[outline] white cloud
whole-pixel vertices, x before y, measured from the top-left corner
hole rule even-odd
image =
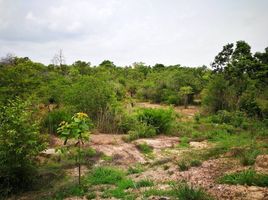
[[[71,63],[78,59],[88,60],[96,64],[107,58],[120,65],[128,65],[136,61],[143,61],[149,64],[159,63],[170,64],[196,65],[209,64],[224,44],[238,40],[246,40],[256,50],[262,51],[268,44],[267,38],[268,30],[266,23],[268,16],[267,10],[268,2],[263,0],[252,1],[248,0],[242,1],[220,1],[206,0],[202,1],[194,0],[127,0],[49,0],[45,1],[37,0],[12,0],[6,1],[0,0],[0,56],[12,51],[19,56],[28,56],[35,60],[49,63],[53,56],[59,49],[63,49],[67,62]]]

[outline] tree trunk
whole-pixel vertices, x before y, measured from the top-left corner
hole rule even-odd
[[[78,160],[78,174],[79,172],[78,182],[80,187],[81,179],[81,166],[80,161],[81,157],[80,159],[81,153],[80,149],[81,151],[81,143],[79,140],[79,144],[77,145],[79,145]]]
[[[185,95],[184,100],[184,108],[187,109],[188,107],[188,95]]]

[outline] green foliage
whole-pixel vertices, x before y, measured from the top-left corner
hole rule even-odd
[[[84,143],[84,140],[88,140],[89,138],[89,131],[92,127],[92,125],[89,119],[87,114],[83,113],[79,112],[81,113],[76,113],[72,118],[71,122],[69,123],[64,121],[60,123],[58,130],[57,130],[60,136],[64,141],[65,145],[69,139],[74,139],[76,140],[76,144],[78,147],[78,153],[77,157],[78,167],[79,177],[78,175],[79,184],[80,186],[81,178],[81,173],[80,169],[81,165],[81,153],[82,155],[81,149],[81,145],[85,144]],[[64,148],[60,149],[64,152]]]
[[[138,123],[133,127],[131,128],[134,130],[130,130],[128,133],[128,136],[126,137],[125,138],[126,141],[131,141],[141,138],[145,138],[152,137],[156,135],[156,131],[155,128],[150,125],[145,124],[147,123],[140,122],[142,123]]]
[[[31,188],[33,182],[34,182],[36,174],[35,162],[35,158],[43,149],[44,151],[46,145],[43,140],[38,131],[38,127],[35,123],[32,118],[32,113],[28,111],[29,105],[21,100],[17,99],[13,101],[9,101],[7,105],[0,107],[0,178],[0,193],[4,195],[8,194],[12,192],[17,192],[22,190]]]
[[[57,110],[52,110],[52,111],[47,113],[45,117],[43,119],[41,123],[42,129],[42,131],[46,131],[50,134],[55,134],[57,131],[58,125],[63,121],[69,121],[71,119],[71,115],[66,110],[62,109],[55,109]]]
[[[140,149],[138,150],[144,154],[148,154],[153,152],[153,148],[146,143],[140,143],[142,144],[137,144],[137,148]]]
[[[178,146],[182,148],[186,148],[190,147],[189,142],[189,138],[184,136],[185,137],[181,137],[180,140],[180,142]]]
[[[174,113],[172,109],[167,109],[169,110],[164,109],[160,109],[144,108],[145,109],[140,109],[137,114],[137,116],[138,120],[142,122],[155,128],[157,134],[163,133],[164,134],[168,134],[171,132],[173,125],[173,124],[175,121]]]
[[[219,183],[231,184],[238,185],[236,184],[242,185],[246,185],[250,186],[255,185],[253,186],[267,187],[268,185],[268,175],[262,174],[258,174],[253,170],[249,169],[244,171],[226,175],[222,177],[219,179]]]
[[[57,130],[61,138],[65,141],[64,143],[66,144],[68,139],[75,139],[82,142],[84,140],[88,140],[89,138],[89,131],[92,127],[92,124],[89,119],[86,113],[76,113],[72,118],[71,122],[70,123],[63,121],[60,124],[58,130]]]
[[[251,52],[251,47],[244,41],[237,41],[236,45],[232,44],[227,44],[220,53],[216,56],[212,66],[214,69],[214,74],[208,86],[204,91],[204,95],[203,103],[209,111],[214,113],[220,110],[237,111],[242,110],[250,116],[255,116],[261,118],[266,118],[267,116],[267,64],[267,48],[265,53],[258,52],[253,56]],[[265,102],[263,103],[257,103],[259,102]]]
[[[246,121],[247,120],[245,114],[242,112],[237,111],[235,112],[229,112],[225,110],[219,110],[217,113],[217,115],[213,115],[211,119],[213,123],[215,123],[224,124],[224,123],[233,125],[235,127],[241,127]]]

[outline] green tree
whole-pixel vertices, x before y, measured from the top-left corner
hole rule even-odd
[[[64,145],[66,145],[68,140],[70,139],[74,139],[77,141],[76,142],[75,146],[78,147],[78,160],[77,158],[78,166],[78,170],[79,174],[78,181],[80,186],[81,180],[81,147],[84,143],[84,141],[89,139],[89,134],[90,134],[89,130],[92,128],[92,124],[89,119],[87,114],[83,113],[77,113],[72,117],[72,121],[70,123],[63,121],[59,126],[58,130],[57,130],[60,136],[64,141]]]
[[[185,87],[181,87],[179,92],[180,96],[182,96],[184,100],[184,108],[187,108],[188,106],[189,95],[193,93],[193,91],[192,87],[188,86],[183,86]]]
[[[35,165],[35,158],[41,151],[45,149],[46,145],[43,139],[38,131],[38,126],[34,122],[31,116],[32,113],[27,110],[28,105],[19,99],[8,102],[6,106],[1,106],[0,111],[1,115],[0,116],[0,193],[5,194],[13,192],[17,192],[26,189],[30,188],[36,174]]]

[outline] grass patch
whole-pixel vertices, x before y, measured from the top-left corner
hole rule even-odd
[[[146,180],[141,180],[137,182],[136,183],[136,188],[147,187],[155,186],[154,185],[154,183],[152,181],[148,180],[144,179]]]
[[[191,160],[190,162],[190,166],[193,167],[197,167],[202,165],[202,162],[199,160]]]
[[[257,174],[254,170],[250,169],[248,170],[247,170],[240,172],[229,174],[222,177],[217,181],[220,183],[222,183],[234,185],[243,185],[254,186],[267,187],[268,185],[268,175],[266,174]]]
[[[181,138],[180,139],[180,144],[179,142],[178,147],[183,148],[189,148],[190,146],[189,142],[189,138],[184,136]]]
[[[100,167],[93,169],[90,174],[86,177],[86,181],[91,184],[93,185],[108,184],[115,184],[124,179],[125,177],[125,176],[124,172],[112,167]]]
[[[138,174],[143,172],[144,170],[142,166],[142,165],[139,164],[133,167],[132,166],[128,168],[127,173],[128,175],[133,174]]]
[[[196,188],[185,183],[178,183],[180,184],[176,184],[173,186],[173,190],[176,198],[182,200],[210,200],[212,199],[204,190],[200,188]]]
[[[142,144],[137,144],[137,147],[140,152],[144,154],[149,154],[153,152],[153,147],[150,146],[146,143],[140,143]]]
[[[109,189],[105,191],[104,192],[102,195],[103,198],[109,198],[114,197],[118,199],[123,199],[132,200],[132,199],[134,200],[135,199],[135,195],[131,194],[132,193],[127,192],[120,188],[116,188],[114,189]]]
[[[144,197],[157,196],[166,196],[170,197],[175,196],[174,191],[175,190],[170,189],[172,190],[165,190],[152,188],[150,189],[145,191],[143,194]]]
[[[189,166],[187,162],[183,160],[179,162],[178,165],[180,171],[187,171],[189,168]]]
[[[213,198],[208,195],[204,190],[200,188],[196,188],[188,185],[189,184],[182,182],[178,182],[180,183],[171,183],[171,189],[165,190],[163,190],[152,188],[144,192],[144,197],[157,196],[164,196],[173,197],[174,199],[187,200],[212,200]]]
[[[111,167],[99,167],[92,170],[92,171],[85,179],[86,182],[89,183],[89,188],[91,184],[92,185],[103,185],[101,184],[113,185],[113,188],[111,185],[111,189],[108,189],[103,192],[102,195],[103,198],[109,198],[113,197],[121,199],[135,199],[135,196],[126,190],[130,188],[134,188],[135,187],[135,183],[130,179],[126,177],[126,173],[124,171]]]

